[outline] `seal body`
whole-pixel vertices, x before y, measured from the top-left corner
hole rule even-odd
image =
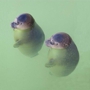
[[[50,47],[48,54],[48,62],[44,65],[51,70],[49,71],[54,75],[59,77],[64,76],[66,76],[73,72],[77,65],[79,60],[79,53],[77,48],[75,44],[72,40],[70,36],[68,34],[64,33],[58,33],[54,35],[48,40],[46,40],[46,44],[49,48]]]
[[[18,48],[22,54],[27,55],[25,56],[33,57],[37,55],[38,55],[38,51],[42,48],[43,43],[45,39],[45,36],[43,31],[40,27],[35,21],[31,15],[29,14],[22,14],[17,18],[16,18],[14,22],[13,21],[11,25],[14,30],[13,29],[14,33],[14,39],[15,41],[14,48]],[[20,24],[21,22],[22,24],[23,25]],[[19,21],[19,25],[18,23]]]

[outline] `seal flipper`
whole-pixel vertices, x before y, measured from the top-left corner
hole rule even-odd
[[[45,67],[49,68],[55,66],[55,61],[56,60],[52,59],[47,63],[46,62]]]
[[[21,40],[20,40],[16,41],[16,42],[13,46],[14,48],[18,48],[22,43]]]

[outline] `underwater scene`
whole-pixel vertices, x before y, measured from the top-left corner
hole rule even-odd
[[[0,3],[0,22],[1,20],[0,27],[0,60],[0,90],[90,90],[90,60],[89,62],[90,56],[90,42],[88,41],[90,38],[90,34],[89,36],[90,30],[90,0],[1,0]]]

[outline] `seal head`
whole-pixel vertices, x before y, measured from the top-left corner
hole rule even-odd
[[[32,28],[34,24],[35,20],[34,19],[30,14],[25,13],[20,15],[14,20],[15,21],[11,23],[11,27],[14,29],[24,30],[27,29]]]
[[[58,33],[54,35],[49,39],[45,41],[46,45],[46,46],[57,49],[61,49],[66,48],[70,45],[72,40],[70,36],[68,34],[61,32],[63,33]]]

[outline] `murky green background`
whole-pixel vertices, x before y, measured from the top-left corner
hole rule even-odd
[[[0,90],[90,90],[90,41],[90,0],[0,0]],[[62,77],[62,78],[55,77],[49,74],[49,69],[45,68],[44,64],[47,62],[47,58],[48,48],[44,45],[38,56],[31,58],[25,56],[20,53],[18,49],[13,48],[14,41],[13,36],[13,31],[11,27],[10,28],[10,24],[14,19],[14,18],[20,14],[25,12],[29,13],[34,17],[36,21],[42,28],[45,33],[46,37],[46,39],[50,37],[51,35],[56,33],[59,32],[65,32],[69,34],[73,39],[77,46],[79,50],[80,56],[80,60],[77,67],[76,68],[73,73],[66,77]]]

